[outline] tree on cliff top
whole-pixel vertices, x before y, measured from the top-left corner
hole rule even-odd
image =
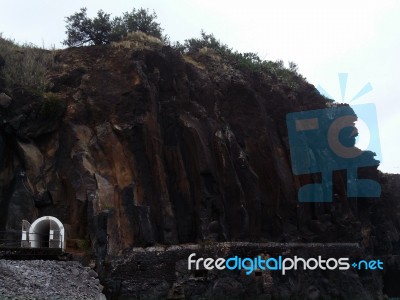
[[[140,31],[156,37],[160,39],[164,39],[162,32],[163,30],[156,21],[157,16],[155,12],[151,13],[146,9],[133,9],[132,12],[125,12],[122,16],[111,19],[110,15],[101,10],[97,11],[97,16],[91,19],[87,15],[87,9],[82,7],[80,11],[66,18],[66,29],[67,38],[63,43],[64,45],[72,47],[74,46],[95,45],[109,44],[113,41],[117,41],[123,39],[129,32]]]

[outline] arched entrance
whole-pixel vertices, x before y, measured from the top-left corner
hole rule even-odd
[[[29,243],[31,248],[61,248],[64,250],[65,246],[64,239],[64,227],[62,223],[56,218],[51,216],[44,216],[34,221],[31,225],[29,229]]]

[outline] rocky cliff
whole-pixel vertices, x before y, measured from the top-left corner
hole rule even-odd
[[[116,45],[75,48],[57,51],[54,66],[48,73],[49,85],[45,93],[38,93],[25,87],[9,87],[0,81],[0,93],[4,92],[0,105],[1,128],[0,145],[0,230],[19,229],[22,218],[31,221],[42,215],[53,215],[66,224],[68,239],[90,239],[100,273],[107,258],[124,256],[133,247],[142,246],[231,241],[328,242],[360,242],[370,254],[381,255],[399,254],[400,206],[396,191],[399,187],[399,177],[380,174],[374,167],[360,170],[364,177],[380,180],[384,185],[381,199],[348,199],[345,190],[345,172],[334,172],[334,199],[333,203],[298,203],[297,189],[306,183],[318,181],[318,176],[296,176],[292,174],[285,114],[302,110],[325,108],[328,101],[299,75],[288,72],[290,79],[277,76],[274,72],[264,73],[241,70],[227,63],[210,49],[183,56],[170,47],[153,41],[121,43]]]

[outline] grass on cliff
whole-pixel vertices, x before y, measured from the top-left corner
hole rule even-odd
[[[6,83],[6,86],[11,88],[17,86],[28,87],[33,88],[39,91],[44,91],[48,82],[46,78],[46,74],[49,69],[53,67],[54,63],[54,51],[44,49],[31,44],[26,43],[21,45],[10,39],[4,38],[0,32],[0,55],[4,60],[4,66],[1,71]]]
[[[39,112],[40,116],[41,116],[47,119],[56,119],[62,115],[65,109],[65,102],[60,99],[57,94],[51,93],[52,92],[47,92],[42,95],[42,100],[40,103],[40,107]]]

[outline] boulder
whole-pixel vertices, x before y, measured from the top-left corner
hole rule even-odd
[[[12,102],[12,98],[6,94],[4,93],[0,93],[0,107],[4,108],[8,108],[11,104]]]

